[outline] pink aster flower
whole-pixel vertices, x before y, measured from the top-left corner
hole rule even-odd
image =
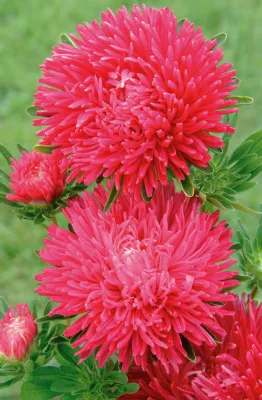
[[[196,348],[197,358],[196,363],[186,361],[180,366],[179,371],[166,372],[162,365],[158,362],[154,362],[148,365],[146,373],[139,368],[133,365],[129,372],[129,381],[140,383],[140,389],[137,398],[136,394],[122,397],[123,400],[164,400],[252,400],[262,400],[262,305],[257,306],[249,297],[247,309],[245,297],[239,298],[235,295],[235,301],[226,303],[226,309],[234,312],[229,316],[218,317],[220,325],[226,333],[221,344],[212,348],[205,345]]]
[[[228,98],[236,87],[235,72],[229,63],[220,64],[224,54],[221,48],[216,48],[217,40],[206,40],[200,28],[196,28],[187,19],[180,27],[174,13],[168,8],[159,9],[134,6],[130,15],[124,6],[115,14],[110,10],[102,14],[102,23],[94,22],[76,26],[79,37],[71,36],[77,46],[60,43],[42,66],[43,75],[35,99],[35,105],[41,109],[38,114],[41,118],[35,121],[35,125],[47,126],[37,134],[43,137],[41,143],[50,144],[61,147],[65,156],[69,156],[72,172],[69,179],[78,178],[79,182],[91,183],[100,176],[109,177],[114,176],[119,190],[122,180],[124,192],[140,191],[143,184],[149,197],[158,183],[167,184],[167,166],[171,169],[175,176],[182,179],[189,174],[189,163],[206,168],[211,157],[207,149],[223,147],[223,141],[212,133],[234,133],[234,128],[222,122],[223,115],[237,111],[233,106],[237,100]]]
[[[14,308],[10,308],[9,310],[0,321],[0,359],[5,358],[11,360],[23,360],[28,353],[38,332],[37,330],[37,326],[34,321],[34,319],[29,309],[27,304],[21,304],[16,306],[16,311]]]
[[[68,337],[83,331],[81,338],[74,345],[82,345],[78,353],[83,361],[100,346],[97,356],[101,367],[109,357],[119,349],[119,359],[126,371],[133,355],[136,364],[146,368],[148,354],[153,353],[168,371],[170,363],[175,369],[186,355],[181,339],[181,335],[195,345],[200,345],[204,342],[211,346],[216,344],[206,328],[219,335],[225,333],[214,317],[227,313],[222,306],[213,302],[223,302],[227,296],[221,291],[237,283],[232,278],[236,273],[226,269],[235,262],[227,259],[232,252],[230,239],[232,235],[231,230],[225,226],[225,221],[218,223],[219,211],[212,214],[200,212],[201,202],[198,198],[186,198],[183,193],[176,194],[173,184],[157,189],[154,199],[149,203],[135,202],[132,195],[122,195],[104,217],[103,208],[108,195],[102,186],[95,190],[94,198],[86,192],[83,199],[72,201],[64,212],[75,232],[68,231],[52,224],[49,230],[50,239],[45,240],[46,248],[40,252],[41,258],[46,262],[57,266],[48,268],[35,278],[41,281],[37,292],[60,304],[50,313],[66,316],[82,314],[65,332]]]
[[[6,198],[11,201],[21,202],[26,204],[30,203],[35,204],[50,204],[61,195],[64,189],[66,177],[66,170],[62,166],[63,161],[61,162],[57,154],[56,155],[42,154],[34,151],[30,152],[23,151],[22,155],[18,160],[12,159],[11,169],[14,171],[10,174],[11,182],[8,187],[14,192],[7,195]]]

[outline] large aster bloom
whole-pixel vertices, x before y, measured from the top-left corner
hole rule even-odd
[[[0,359],[2,358],[10,360],[23,360],[26,356],[36,337],[38,332],[36,324],[27,304],[21,304],[16,306],[16,311],[14,308],[10,308],[9,310],[0,321]]]
[[[8,200],[12,201],[21,202],[27,204],[29,203],[38,205],[41,204],[50,204],[61,195],[64,189],[66,178],[66,171],[63,165],[64,161],[59,158],[57,154],[52,155],[39,153],[34,151],[30,152],[23,151],[22,155],[18,160],[12,159],[11,169],[14,171],[10,173],[11,182],[8,187],[14,192],[6,196]]]
[[[107,195],[102,186],[95,191],[94,198],[86,192],[83,199],[72,201],[65,212],[74,232],[65,230],[53,224],[49,229],[50,239],[45,240],[46,248],[40,252],[42,260],[55,266],[45,269],[43,273],[35,277],[41,282],[37,292],[60,304],[51,313],[67,316],[83,314],[65,331],[68,337],[84,331],[81,337],[74,346],[83,345],[78,353],[84,359],[100,346],[97,356],[101,367],[111,354],[119,350],[119,359],[123,364],[123,369],[127,370],[132,355],[136,364],[146,368],[148,354],[154,354],[168,371],[170,363],[174,368],[187,356],[182,344],[186,339],[197,346],[204,342],[211,346],[216,344],[207,329],[220,336],[225,332],[216,321],[215,316],[227,313],[218,302],[223,302],[227,296],[221,291],[237,283],[232,278],[236,273],[226,270],[235,260],[227,260],[231,253],[231,230],[225,226],[225,221],[218,223],[219,211],[212,214],[200,212],[201,203],[198,198],[186,198],[183,193],[176,194],[173,184],[157,189],[154,199],[149,203],[135,202],[133,196],[122,194],[106,215],[102,214]]]
[[[233,106],[237,100],[228,98],[232,91],[236,88],[234,71],[229,63],[220,64],[224,54],[221,48],[216,48],[217,40],[206,40],[200,28],[196,28],[187,19],[181,26],[170,9],[140,8],[135,4],[130,15],[123,6],[115,15],[110,10],[102,15],[101,25],[95,21],[77,26],[78,37],[70,35],[77,46],[60,43],[42,66],[43,75],[35,99],[35,105],[40,108],[38,114],[41,118],[35,121],[35,125],[47,126],[37,134],[43,137],[41,143],[59,146],[70,160],[72,172],[70,178],[89,184],[102,175],[106,177],[114,176],[118,190],[123,181],[124,192],[140,192],[143,185],[149,197],[158,183],[167,184],[167,166],[179,180],[189,174],[189,163],[206,168],[211,158],[207,149],[223,147],[223,141],[212,133],[233,133],[234,129],[228,124],[221,123],[223,115],[237,111]]]
[[[137,367],[133,365],[129,372],[129,380],[140,383],[141,388],[137,395],[124,396],[123,399],[137,400],[138,398],[142,400],[218,400],[262,400],[262,305],[256,306],[252,300],[248,298],[248,304],[246,308],[246,298],[239,299],[236,295],[234,303],[226,303],[226,310],[233,311],[233,315],[220,317],[219,321],[226,333],[221,344],[216,347],[211,348],[205,345],[196,348],[197,358],[196,364],[185,360],[179,370],[167,373],[159,362],[154,362],[149,365],[146,373]]]

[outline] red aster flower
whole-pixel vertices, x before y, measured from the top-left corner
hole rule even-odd
[[[211,158],[207,149],[223,147],[223,140],[209,133],[233,133],[234,129],[228,124],[221,123],[223,115],[237,111],[233,106],[237,100],[227,98],[236,87],[234,71],[229,63],[220,64],[224,54],[221,48],[216,49],[217,41],[205,39],[200,28],[196,29],[187,19],[180,28],[176,18],[170,9],[140,8],[135,4],[130,15],[123,6],[115,15],[110,10],[102,15],[102,22],[76,26],[79,37],[71,35],[77,46],[62,43],[54,49],[51,59],[47,59],[42,67],[43,75],[34,104],[41,109],[37,114],[42,117],[34,125],[47,126],[37,134],[44,137],[40,143],[60,146],[66,156],[70,156],[71,170],[70,178],[89,184],[102,175],[107,178],[114,175],[118,190],[123,179],[124,192],[140,191],[143,184],[149,197],[158,183],[167,184],[167,166],[171,169],[176,177],[182,179],[189,174],[189,163],[206,168]]]
[[[234,312],[233,316],[224,318],[220,321],[221,325],[227,332],[222,344],[213,349],[204,347],[201,356],[202,361],[203,373],[198,375],[193,381],[192,386],[197,400],[206,400],[210,399],[219,400],[262,400],[262,305],[257,306],[249,297],[247,309],[245,296],[239,299],[236,295],[234,304],[228,304],[227,309]]]
[[[152,352],[168,371],[169,363],[175,367],[187,356],[181,341],[181,335],[196,346],[204,342],[211,346],[216,344],[206,328],[219,335],[224,332],[216,321],[215,316],[224,314],[223,308],[213,302],[223,302],[227,297],[222,290],[237,283],[231,279],[236,273],[226,270],[235,260],[226,261],[232,252],[230,240],[232,233],[225,225],[225,221],[218,223],[219,211],[212,214],[200,212],[201,202],[196,198],[185,198],[183,193],[175,194],[173,184],[157,189],[154,199],[149,203],[137,203],[131,195],[122,195],[107,214],[103,216],[103,207],[108,195],[101,185],[96,191],[93,199],[87,192],[81,200],[71,202],[65,213],[73,228],[74,233],[53,225],[49,229],[50,239],[45,240],[46,248],[40,252],[42,260],[55,266],[46,269],[35,278],[41,281],[37,292],[60,304],[52,311],[52,315],[59,314],[66,316],[84,314],[66,330],[66,336],[72,336],[83,330],[83,335],[74,345],[83,345],[78,353],[84,359],[100,346],[97,356],[101,367],[109,357],[119,349],[119,359],[123,364],[123,369],[127,370],[132,354],[136,364],[146,368],[147,355]]]
[[[25,358],[29,351],[37,334],[37,326],[34,321],[34,319],[27,305],[28,304],[21,304],[16,306],[16,312],[13,307],[9,309],[9,310],[0,321],[0,359],[5,358],[11,360],[21,360]]]
[[[14,171],[10,174],[11,180],[9,187],[14,193],[7,194],[6,198],[11,201],[21,202],[27,204],[42,204],[51,203],[62,194],[65,185],[66,175],[65,167],[63,168],[59,159],[56,155],[41,154],[33,151],[29,152],[23,151],[23,153],[19,160],[12,159],[12,163],[11,167]]]
[[[222,344],[212,348],[204,345],[195,349],[198,355],[196,364],[185,360],[178,370],[167,373],[159,362],[154,362],[148,366],[146,373],[137,367],[133,365],[129,372],[129,380],[140,384],[139,398],[134,394],[122,399],[161,400],[206,400],[210,399],[217,400],[262,400],[262,305],[257,307],[251,299],[248,300],[248,306],[246,310],[246,298],[240,300],[236,295],[234,303],[226,303],[226,309],[234,312],[229,316],[218,317],[219,323],[226,332]]]

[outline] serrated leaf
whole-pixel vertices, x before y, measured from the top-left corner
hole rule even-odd
[[[72,40],[68,34],[64,33],[61,36],[61,41],[66,44],[73,45],[71,46],[77,47],[73,40]]]
[[[210,38],[210,40],[216,40],[217,42],[216,46],[213,49],[213,50],[220,47],[225,42],[227,38],[227,34],[223,32],[219,33]]]
[[[52,152],[59,146],[43,145],[35,145],[33,149],[33,150],[42,154],[52,154]]]
[[[58,380],[60,381],[55,381],[51,386],[51,390],[57,393],[70,393],[76,388],[77,384],[77,382],[76,381],[68,380]]]
[[[184,180],[181,180],[177,178],[177,180],[181,189],[186,196],[189,197],[193,197],[194,193],[194,186],[192,182],[190,177],[189,176],[185,176]]]
[[[48,400],[53,398],[57,396],[57,393],[52,392],[49,387],[35,385],[27,381],[22,384],[20,392],[20,399],[23,400]]]
[[[4,145],[0,144],[0,152],[6,161],[7,161],[8,165],[11,165],[12,161],[11,162],[11,158],[13,158],[11,154],[8,150]]]
[[[33,105],[32,105],[28,107],[27,106],[26,112],[28,115],[33,116],[37,116],[37,112],[42,109],[40,109],[40,108]]]
[[[191,344],[188,340],[187,338],[186,338],[182,335],[180,335],[181,340],[182,344],[183,347],[187,354],[187,357],[190,361],[195,362],[196,360],[196,356],[193,348]]]
[[[230,203],[232,204],[234,208],[247,213],[253,215],[258,215],[262,214],[261,212],[257,211],[256,211],[245,206],[239,203],[233,202]]]
[[[249,105],[253,103],[254,101],[255,100],[251,97],[247,96],[229,96],[228,99],[235,99],[237,100],[237,104],[238,106],[243,105]]]

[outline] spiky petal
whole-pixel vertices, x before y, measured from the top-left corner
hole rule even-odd
[[[71,35],[77,46],[62,43],[54,48],[52,56],[42,66],[43,75],[35,99],[35,105],[41,109],[38,114],[41,118],[35,121],[35,125],[47,126],[37,134],[43,136],[42,143],[62,147],[65,156],[69,156],[72,172],[69,179],[76,178],[89,184],[101,175],[108,177],[114,176],[119,189],[123,178],[124,192],[135,191],[140,195],[142,184],[149,197],[158,183],[167,184],[167,166],[173,171],[174,175],[181,179],[190,174],[188,164],[206,167],[211,158],[207,149],[222,147],[224,141],[211,133],[234,133],[234,128],[222,122],[222,115],[238,111],[233,107],[237,100],[228,98],[235,87],[235,72],[229,63],[221,64],[223,53],[216,40],[206,40],[200,28],[196,28],[187,19],[180,27],[174,13],[168,8],[159,9],[135,6],[129,14],[124,6],[114,15],[111,10],[102,14],[101,25],[95,21],[76,26],[79,37]]]

